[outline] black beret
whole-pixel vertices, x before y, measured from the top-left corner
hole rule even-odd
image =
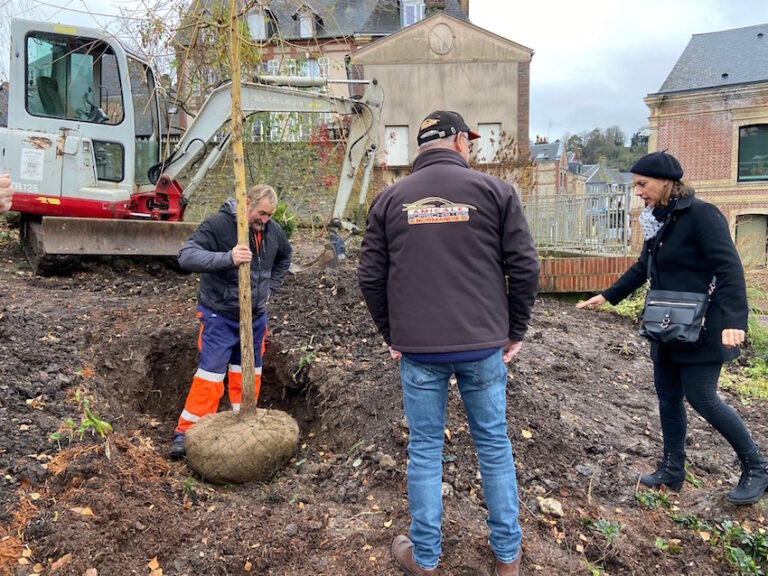
[[[663,151],[661,152],[653,152],[642,157],[631,167],[630,172],[636,174],[644,176],[675,181],[680,180],[683,175],[683,170],[678,160],[673,156]]]

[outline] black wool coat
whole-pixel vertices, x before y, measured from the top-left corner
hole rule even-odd
[[[651,355],[654,360],[678,363],[724,362],[739,357],[739,348],[727,348],[722,345],[721,334],[723,329],[736,329],[747,330],[748,312],[745,277],[741,261],[731,237],[727,221],[717,207],[691,195],[678,199],[665,225],[659,232],[659,241],[653,254],[654,239],[644,243],[640,258],[602,295],[612,304],[618,303],[646,282],[648,257],[655,259],[650,286],[655,289],[704,293],[708,290],[712,277],[716,276],[716,286],[706,315],[703,342],[697,349],[678,349],[652,343]]]

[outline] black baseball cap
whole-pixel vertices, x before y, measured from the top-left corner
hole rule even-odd
[[[466,132],[470,141],[481,137],[480,135],[470,129],[465,122],[462,116],[456,112],[439,110],[431,113],[421,123],[417,137],[417,143],[420,145],[433,140],[457,134],[460,132]]]

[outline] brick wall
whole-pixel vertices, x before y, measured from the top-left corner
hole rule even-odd
[[[545,258],[541,260],[542,267],[539,282],[539,292],[544,293],[598,292],[607,288],[614,282],[637,260],[637,256],[620,256],[618,257],[587,257],[565,258]]]
[[[728,115],[718,112],[696,113],[690,116],[663,118],[659,120],[659,150],[666,149],[679,160],[684,168],[686,179],[701,180],[715,180],[730,178],[731,156],[732,121]]]
[[[517,134],[514,135],[518,147],[520,158],[528,158],[530,153],[529,142],[529,119],[530,97],[530,62],[518,62],[518,95]]]

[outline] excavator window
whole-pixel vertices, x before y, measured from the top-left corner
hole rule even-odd
[[[117,143],[94,140],[93,145],[96,164],[97,176],[98,180],[103,180],[115,182],[121,182],[124,177],[124,149],[122,145]]]
[[[128,61],[128,68],[134,112],[134,126],[136,138],[135,159],[135,176],[137,185],[146,185],[151,183],[148,174],[150,168],[158,163],[160,159],[160,143],[159,124],[156,91],[153,74],[145,64],[129,56]]]
[[[104,42],[93,39],[38,32],[28,35],[26,45],[26,105],[29,113],[38,116],[105,124],[119,124],[124,119],[121,84],[117,60],[111,48]]]

